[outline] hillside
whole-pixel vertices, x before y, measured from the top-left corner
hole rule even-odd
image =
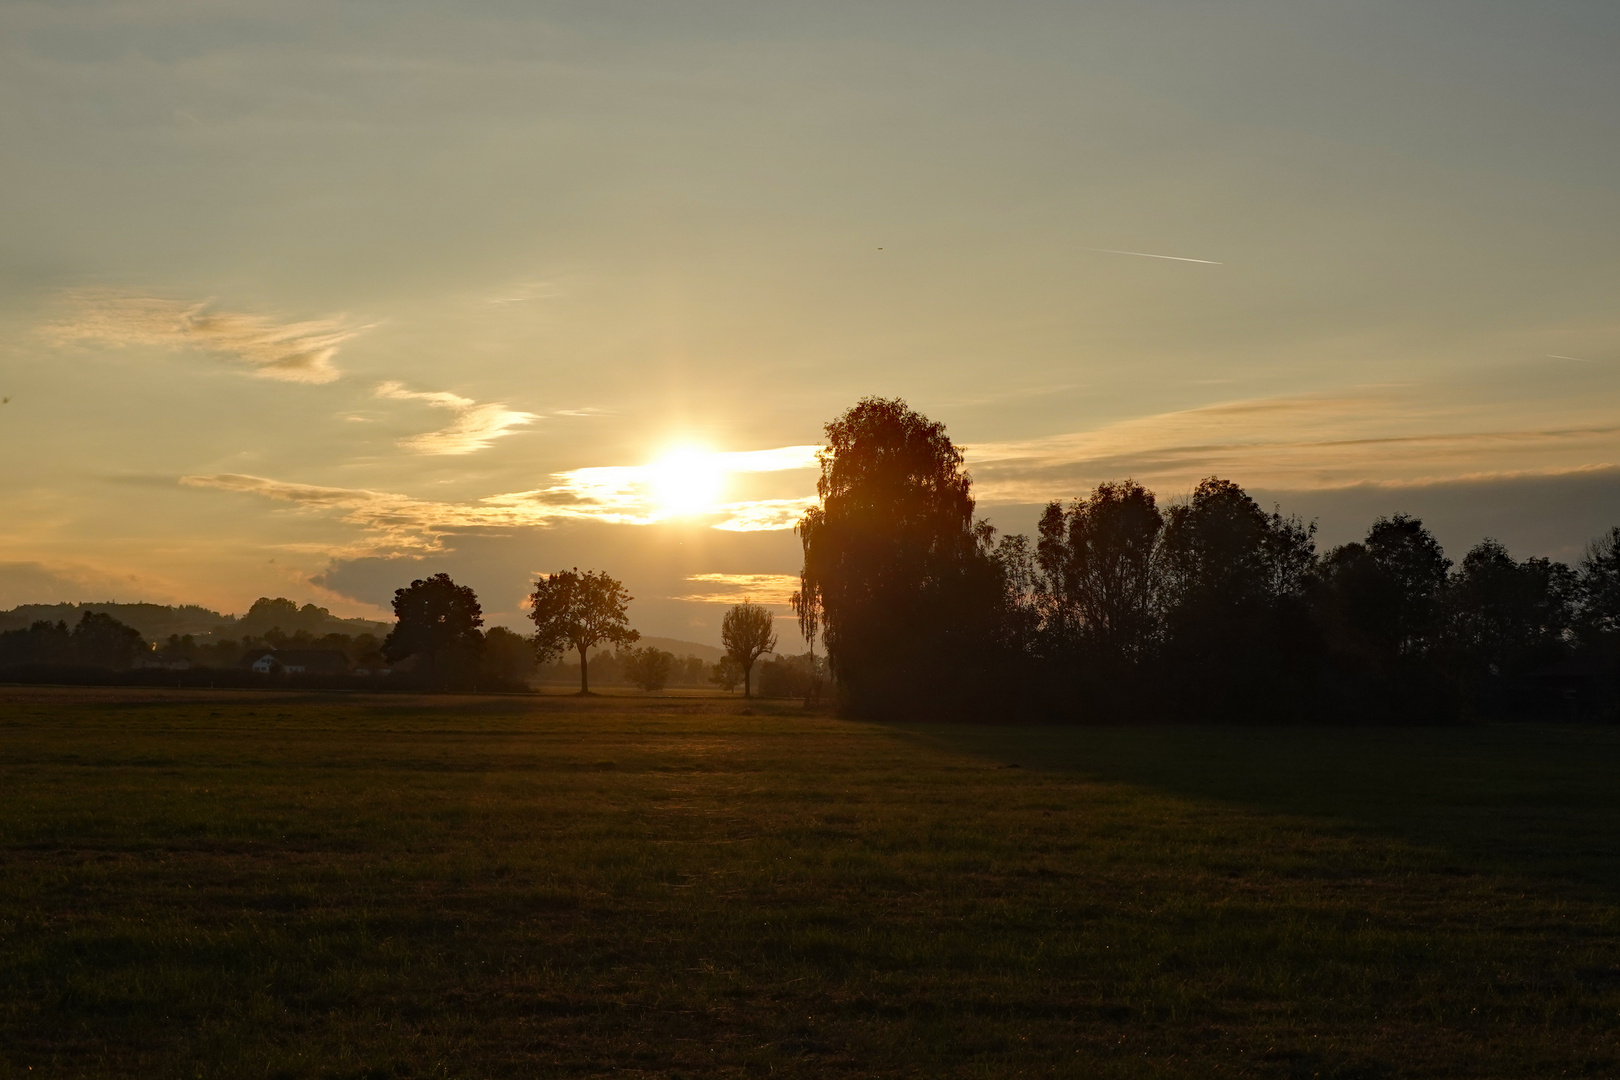
[[[90,602],[22,605],[0,613],[0,631],[23,628],[38,620],[76,624],[84,612],[104,613],[139,631],[147,641],[162,641],[175,634],[198,637],[237,638],[262,635],[275,627],[291,634],[302,629],[316,635],[331,633],[386,635],[390,624],[370,620],[337,618],[326,609],[308,605],[301,607],[283,598],[260,598],[245,616],[228,615],[195,605],[172,606],[143,603]]]

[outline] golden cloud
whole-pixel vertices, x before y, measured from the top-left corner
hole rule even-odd
[[[341,375],[332,361],[340,346],[368,328],[352,326],[337,318],[284,323],[264,316],[210,310],[208,302],[189,304],[168,299],[104,290],[80,290],[67,295],[63,317],[43,328],[46,338],[59,342],[93,341],[117,346],[144,345],[192,348],[235,359],[260,377],[317,384],[331,382]]]
[[[779,607],[789,606],[791,595],[799,589],[800,581],[797,575],[767,574],[715,574],[688,575],[687,581],[700,586],[709,586],[706,590],[671,598],[679,600],[732,605],[748,600],[761,605]]]
[[[487,448],[493,440],[512,433],[513,428],[531,423],[540,417],[532,413],[509,410],[504,402],[480,404],[472,399],[447,392],[409,391],[399,382],[384,382],[375,389],[375,396],[388,399],[421,401],[433,407],[447,409],[455,414],[455,420],[446,428],[401,439],[401,445],[425,454],[460,455]]]
[[[1129,476],[1162,491],[1186,490],[1206,475],[1223,475],[1255,488],[1309,490],[1366,484],[1413,485],[1514,476],[1552,474],[1606,467],[1620,460],[1620,425],[1596,406],[1560,410],[1574,423],[1506,428],[1499,425],[1506,410],[1493,403],[1449,400],[1440,386],[1391,386],[1360,389],[1339,395],[1279,397],[1237,401],[1122,421],[1092,430],[1032,440],[970,444],[963,447],[981,501],[1030,503],[1081,494],[1099,481]]]

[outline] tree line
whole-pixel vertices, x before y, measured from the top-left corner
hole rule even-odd
[[[640,635],[628,625],[629,596],[622,584],[605,573],[574,570],[540,577],[529,600],[535,634],[522,635],[499,625],[486,629],[477,593],[441,573],[395,590],[395,626],[384,636],[319,631],[336,623],[325,609],[261,597],[237,626],[261,630],[239,639],[174,633],[164,642],[148,643],[136,629],[101,611],[85,611],[71,630],[65,621],[36,620],[27,627],[0,632],[0,669],[10,677],[103,681],[105,673],[139,669],[148,681],[166,671],[207,673],[208,682],[252,682],[255,675],[297,674],[307,682],[359,677],[399,689],[526,690],[537,669],[577,650],[578,662],[570,668],[587,694],[594,665],[609,684],[632,684],[652,693],[672,685],[713,686],[751,696],[757,681],[772,696],[815,696],[826,672],[812,657],[777,657],[755,669],[761,658],[776,649],[773,618],[767,609],[747,601],[726,611],[720,630],[727,652],[716,664],[650,647],[632,648]],[[592,656],[593,650],[610,645],[616,650]],[[570,667],[559,663],[557,673],[567,677]]]
[[[397,625],[380,646],[386,660],[439,688],[463,688],[477,684],[478,674],[487,670],[490,650],[497,649],[512,656],[512,665],[527,664],[526,671],[558,660],[572,651],[577,657],[580,694],[590,694],[592,651],[611,644],[616,651],[596,660],[609,665],[612,675],[652,692],[679,680],[692,681],[695,658],[678,659],[671,653],[653,648],[631,649],[641,634],[629,625],[628,608],[633,599],[620,581],[601,571],[581,571],[576,568],[538,577],[529,599],[529,617],[536,627],[532,636],[524,637],[499,627],[484,633],[481,607],[474,591],[441,573],[396,590],[393,606]],[[746,696],[752,696],[752,670],[761,657],[774,651],[777,640],[770,611],[747,600],[730,608],[722,618],[721,637],[727,654],[706,672],[707,681],[729,691],[740,682]],[[797,684],[795,666],[789,663],[772,672],[776,684]]]
[[[1101,483],[1087,495],[1046,505],[1035,536],[1002,535],[976,516],[970,478],[944,427],[895,400],[867,398],[827,425],[816,504],[797,525],[805,557],[795,606],[807,638],[822,637],[845,711],[858,715],[978,715],[1013,704],[1032,714],[1083,720],[1150,718],[1276,721],[1429,721],[1498,716],[1614,717],[1620,701],[1620,527],[1593,542],[1575,567],[1541,558],[1516,560],[1499,542],[1483,539],[1455,565],[1420,520],[1400,513],[1376,519],[1362,540],[1318,551],[1315,524],[1260,506],[1231,480],[1208,477],[1188,497],[1165,503],[1131,479]]]

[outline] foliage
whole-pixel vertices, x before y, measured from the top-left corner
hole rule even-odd
[[[624,673],[634,685],[649,693],[663,689],[669,683],[675,664],[675,656],[670,653],[650,646],[632,651],[623,657]]]
[[[800,698],[810,702],[816,700],[820,685],[824,682],[827,673],[825,660],[808,651],[799,655],[780,655],[760,665],[758,682],[759,696],[767,698]]]
[[[579,654],[581,694],[589,693],[588,649],[602,643],[610,643],[621,647],[634,643],[641,636],[628,625],[627,607],[633,599],[620,582],[602,572],[581,572],[577,568],[558,572],[537,580],[530,598],[530,618],[536,623],[535,648],[542,663],[571,646]]]
[[[768,609],[746,600],[742,604],[731,606],[722,618],[721,639],[728,656],[736,662],[743,674],[742,680],[746,697],[752,697],[750,678],[752,668],[759,657],[774,650],[778,638],[773,630],[773,617]]]
[[[744,679],[743,669],[736,659],[728,654],[712,666],[708,680],[728,692],[733,691]]]
[[[537,665],[534,647],[531,640],[504,627],[496,626],[485,632],[481,672],[481,681],[495,684],[526,685]]]
[[[978,668],[994,645],[1002,587],[990,551],[992,530],[976,525],[964,459],[941,425],[915,412],[899,399],[866,398],[826,426],[827,445],[820,453],[819,504],[806,512],[798,526],[804,553],[800,600],[819,609],[822,637],[847,710],[870,715],[906,708],[924,709],[961,700],[958,683]]]
[[[1036,559],[1041,574],[1038,585],[1044,601],[1041,615],[1049,637],[1048,647],[1068,653],[1081,650],[1117,665],[1134,664],[1152,651],[1159,633],[1159,581],[1157,558],[1164,522],[1152,493],[1133,481],[1100,484],[1091,497],[1074,502],[1066,511],[1055,501],[1047,506],[1040,522]],[[1020,537],[1003,541],[1002,565],[1011,568],[1022,564],[1021,551],[1014,548]]]
[[[381,653],[391,662],[415,659],[418,669],[438,685],[461,687],[476,679],[483,647],[483,636],[477,628],[483,623],[478,597],[470,587],[457,585],[446,573],[440,573],[429,578],[414,580],[408,587],[396,590],[393,606],[398,622],[383,643]]]
[[[1588,545],[1579,563],[1578,590],[1578,617],[1582,631],[1591,639],[1620,632],[1620,526],[1616,526]]]
[[[992,699],[997,685],[1012,688],[1026,707],[1079,719],[1185,715],[1203,719],[1433,722],[1491,715],[1620,716],[1620,526],[1591,545],[1577,570],[1538,557],[1517,562],[1494,540],[1475,547],[1456,570],[1422,520],[1403,514],[1379,517],[1362,540],[1317,555],[1315,524],[1259,506],[1236,482],[1213,476],[1167,507],[1134,480],[1105,482],[1081,500],[1047,505],[1034,543],[974,523],[970,481],[944,429],[898,402],[867,398],[828,426],[816,506],[799,523],[805,559],[793,605],[808,640],[824,639],[846,711],[864,715],[946,715]]]
[[[0,633],[0,668],[25,666],[78,667],[118,670],[128,669],[139,656],[149,652],[138,631],[102,612],[85,610],[71,631],[65,622],[37,621],[26,628]]]

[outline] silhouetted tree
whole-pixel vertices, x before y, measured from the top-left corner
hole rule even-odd
[[[650,646],[632,651],[622,659],[626,676],[636,686],[649,693],[663,689],[668,684],[674,667],[675,657],[670,653]]]
[[[627,607],[633,599],[619,582],[603,572],[582,573],[576,568],[537,579],[531,598],[530,618],[536,623],[535,647],[541,663],[547,662],[568,646],[577,650],[580,658],[581,694],[589,694],[588,650],[604,642],[626,647],[640,638],[639,633],[628,626]]]
[[[1168,683],[1184,710],[1197,709],[1204,715],[1248,719],[1293,714],[1311,691],[1318,648],[1304,594],[1313,560],[1315,527],[1275,511],[1268,515],[1236,483],[1213,476],[1201,482],[1187,501],[1169,508],[1159,558]]]
[[[65,621],[36,620],[27,627],[0,633],[0,668],[31,665],[68,666],[77,663],[72,635]]]
[[[821,666],[821,661],[808,653],[797,655],[780,655],[759,665],[760,678],[756,681],[759,695],[766,698],[803,697],[808,698],[812,692],[812,683],[820,676],[816,669]]]
[[[536,661],[534,646],[530,639],[501,626],[491,627],[485,634],[482,658],[481,677],[493,683],[525,684],[534,672]]]
[[[790,597],[790,605],[796,616],[801,634],[807,645],[811,675],[806,695],[806,703],[819,702],[821,693],[821,669],[815,658],[815,645],[821,628],[822,610],[819,594],[811,587],[802,569],[800,575],[801,587]]]
[[[728,693],[743,681],[744,674],[741,667],[733,657],[725,655],[710,668],[709,681],[719,686]]]
[[[752,693],[750,678],[752,667],[759,657],[774,650],[777,640],[773,628],[773,617],[769,610],[746,600],[742,604],[731,607],[722,618],[721,641],[729,656],[736,661],[743,673],[744,697],[751,697]]]
[[[1577,582],[1575,571],[1541,557],[1515,562],[1501,543],[1488,538],[1470,550],[1448,582],[1442,602],[1440,639],[1445,652],[1445,660],[1466,699],[1478,709],[1485,694],[1501,698],[1504,682],[1512,691],[1520,688],[1514,680],[1566,653],[1576,616]]]
[[[1434,631],[1438,597],[1446,582],[1451,563],[1436,540],[1419,519],[1398,513],[1393,517],[1376,519],[1364,541],[1368,552],[1388,583],[1386,619],[1387,634],[1402,654],[1420,653],[1429,645]]]
[[[1602,536],[1588,544],[1578,565],[1578,597],[1580,626],[1584,634],[1590,639],[1620,631],[1620,526],[1615,526]]]
[[[1045,604],[1043,625],[1051,643],[1066,653],[1080,650],[1120,670],[1149,656],[1159,632],[1159,539],[1165,525],[1152,493],[1133,481],[1101,483],[1087,500],[1077,500],[1065,511],[1056,500],[1047,506],[1039,525],[1038,561]]]
[[[419,669],[436,683],[460,686],[472,680],[477,673],[483,645],[481,608],[475,592],[469,587],[457,585],[445,572],[429,578],[414,580],[408,587],[396,590],[393,606],[397,624],[383,642],[382,653],[391,662],[396,663],[416,656]]]
[[[113,669],[125,669],[131,666],[137,652],[146,652],[146,645],[139,632],[107,614],[86,611],[72,631],[72,645],[77,661],[85,666]]]
[[[804,549],[803,589],[820,600],[822,635],[845,708],[861,713],[936,705],[964,706],[962,687],[988,665],[1003,588],[988,550],[994,530],[975,526],[970,476],[962,469],[963,458],[941,425],[911,410],[903,401],[867,398],[826,426],[827,446],[820,452],[819,505],[808,510],[797,526]]]

